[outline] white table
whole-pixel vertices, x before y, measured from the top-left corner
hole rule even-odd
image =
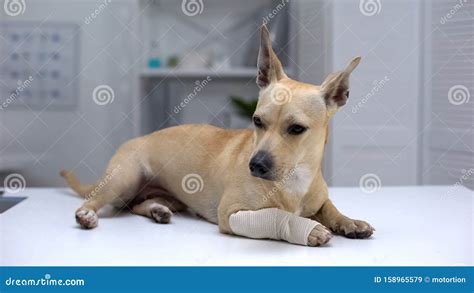
[[[365,194],[357,188],[331,188],[330,194],[337,207],[348,215],[366,220],[376,227],[375,235],[369,240],[353,240],[338,236],[333,238],[328,246],[319,248],[302,247],[276,241],[247,239],[220,234],[216,226],[189,215],[175,215],[169,225],[157,224],[146,218],[127,213],[100,219],[98,228],[90,231],[79,229],[75,222],[74,211],[83,201],[66,189],[28,189],[16,196],[29,196],[26,200],[0,215],[0,265],[142,265],[146,266],[173,265],[308,265],[312,266],[327,265],[429,265],[473,265],[473,214],[474,208],[472,191],[464,188],[456,188],[453,193],[450,186],[425,186],[421,187],[384,187],[374,194]]]

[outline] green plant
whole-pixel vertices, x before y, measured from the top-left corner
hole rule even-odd
[[[256,108],[258,100],[256,98],[249,101],[246,100],[242,97],[238,96],[230,96],[231,101],[234,108],[237,111],[238,115],[244,118],[251,120]]]
[[[171,68],[177,67],[179,63],[179,57],[176,55],[174,55],[169,57],[167,62],[167,66]]]

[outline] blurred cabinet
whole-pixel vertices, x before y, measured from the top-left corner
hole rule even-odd
[[[275,49],[290,76],[293,72],[295,53],[290,43],[290,11],[293,7],[288,1],[261,0],[224,1],[214,0],[194,2],[196,10],[190,11],[182,4],[187,1],[150,1],[144,0],[139,3],[147,10],[141,21],[141,36],[145,45],[143,52],[143,68],[141,75],[142,94],[145,98],[142,107],[142,134],[161,128],[184,123],[207,123],[226,128],[241,128],[250,126],[250,119],[239,117],[231,103],[230,96],[237,96],[245,100],[255,100],[259,94],[255,79],[257,72],[256,63],[259,44],[260,26],[264,20],[271,31]]]
[[[474,189],[474,103],[473,99],[474,91],[474,40],[473,36],[474,28],[474,3],[466,1],[436,1],[426,1],[425,14],[426,22],[424,32],[427,37],[424,56],[425,66],[424,94],[426,98],[423,106],[424,114],[422,125],[425,130],[423,134],[423,168],[421,173],[424,184],[450,184],[463,185]]]

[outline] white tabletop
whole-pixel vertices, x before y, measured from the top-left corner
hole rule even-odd
[[[357,188],[330,188],[330,196],[337,207],[349,216],[366,220],[376,228],[375,236],[366,240],[353,240],[338,236],[333,238],[326,247],[314,248],[292,245],[283,242],[247,239],[220,234],[216,226],[189,215],[175,215],[169,225],[157,224],[146,218],[127,213],[101,218],[97,229],[91,230],[80,230],[74,220],[74,210],[81,205],[82,199],[73,196],[71,191],[64,189],[28,189],[14,196],[28,196],[26,200],[0,215],[0,265],[106,265],[142,265],[146,266],[177,265],[308,265],[313,266],[326,265],[359,265],[364,266],[377,265],[473,265],[473,214],[474,208],[472,191],[464,188],[453,189],[448,186],[425,186],[421,187],[384,187],[374,194],[365,194]]]

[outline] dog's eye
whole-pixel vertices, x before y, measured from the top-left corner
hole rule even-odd
[[[253,122],[256,128],[261,128],[265,127],[263,125],[263,123],[259,117],[253,117]]]
[[[296,124],[292,124],[288,129],[288,133],[292,135],[297,135],[301,134],[307,130],[307,128],[303,126]]]

